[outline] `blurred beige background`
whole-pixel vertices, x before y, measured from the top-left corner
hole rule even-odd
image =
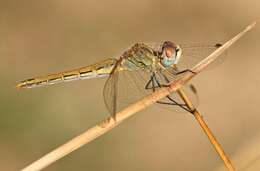
[[[260,0],[242,1],[244,0],[216,1],[191,0],[181,1],[160,0],[126,1],[115,0],[105,1],[68,0],[44,1],[32,1],[9,0],[0,2],[0,115],[0,171],[18,170],[102,120],[108,113],[102,100],[102,88],[106,79],[98,79],[81,81],[18,92],[14,87],[18,81],[35,76],[74,68],[90,64],[109,57],[114,57],[135,42],[154,42],[164,40],[171,40],[177,42],[217,42],[229,39],[254,20],[260,17]],[[224,171],[223,163],[216,154],[213,148],[192,116],[188,114],[171,112],[153,106],[131,118],[107,134],[74,152],[45,169],[51,171],[88,170],[97,171],[101,170],[112,171],[159,171],[206,171],[213,170]],[[260,103],[259,87],[260,83],[260,74],[259,42],[260,26],[257,27],[236,43],[228,52],[228,57],[223,64],[213,70],[200,74],[193,81],[197,87],[200,97],[200,104],[199,108],[205,119],[238,170],[249,171],[255,171],[260,169],[260,115],[258,107]]]

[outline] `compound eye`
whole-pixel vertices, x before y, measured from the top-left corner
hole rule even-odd
[[[165,55],[167,58],[171,58],[175,57],[176,53],[175,55],[176,51],[176,45],[170,41],[165,41],[163,45],[162,49],[165,54]]]
[[[165,53],[166,57],[171,58],[175,56],[174,52],[175,54],[175,50],[176,49],[172,48],[169,47],[165,49]]]

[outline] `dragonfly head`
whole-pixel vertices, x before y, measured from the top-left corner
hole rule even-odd
[[[160,54],[161,64],[166,67],[169,67],[175,64],[177,64],[180,58],[182,53],[181,49],[177,44],[176,46],[173,42],[169,41],[165,41],[162,46],[161,52]]]

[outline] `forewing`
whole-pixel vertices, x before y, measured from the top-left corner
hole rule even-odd
[[[202,60],[205,58],[221,46],[221,44],[208,43],[208,44],[197,43],[193,43],[191,44],[180,44],[179,46],[181,47],[182,51],[182,55],[177,65],[179,69],[180,70],[191,69]],[[208,69],[211,69],[223,63],[224,57],[225,55],[226,57],[226,53],[225,53],[222,55],[215,61],[211,64],[209,65]]]

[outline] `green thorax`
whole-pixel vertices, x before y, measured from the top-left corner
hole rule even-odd
[[[152,48],[147,45],[143,43],[137,43],[124,53],[123,54],[120,59],[120,68],[123,70],[131,70],[129,71],[141,69],[146,69],[151,68],[149,69],[155,68],[159,61],[158,57],[157,57],[155,52]]]

